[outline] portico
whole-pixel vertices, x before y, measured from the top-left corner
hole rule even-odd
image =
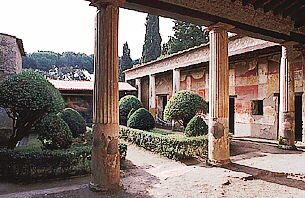
[[[206,26],[210,28],[210,50],[205,53],[210,53],[209,80],[209,100],[210,106],[209,123],[209,161],[214,165],[224,165],[229,163],[228,117],[229,77],[228,56],[239,51],[228,52],[228,44],[227,31],[246,35],[278,43],[283,43],[287,41],[293,41],[298,45],[305,43],[305,23],[304,19],[305,7],[305,1],[296,1],[292,2],[288,0],[282,1],[256,0],[252,1],[242,0],[191,1],[165,0],[146,1],[140,0],[87,0],[98,9],[96,24],[95,57],[94,126],[94,135],[92,161],[92,176],[91,189],[101,191],[114,191],[120,189],[118,146],[118,58],[117,50],[118,36],[118,23],[119,7],[138,10]],[[294,92],[292,88],[292,77],[290,59],[289,49],[284,45],[281,66],[281,86],[285,85],[280,92],[281,101],[280,114],[284,124],[281,128],[285,141],[280,142],[292,147],[294,142],[292,138],[294,124],[292,120],[293,114],[292,96]],[[155,81],[155,74],[149,74],[149,109],[154,113],[156,106]],[[173,74],[178,80],[178,70],[177,64],[167,65],[173,69]],[[181,83],[174,81],[173,86],[173,93],[179,89]],[[204,54],[200,55],[192,61],[199,60]]]

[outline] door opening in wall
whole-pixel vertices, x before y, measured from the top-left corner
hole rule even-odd
[[[163,95],[157,95],[158,99],[158,105],[157,103],[158,107],[157,105],[158,112],[156,113],[158,113],[158,117],[162,119],[163,119],[163,115],[165,107],[167,103],[167,96],[169,95],[165,94],[161,94]]]
[[[296,94],[295,99],[295,140],[298,141],[302,141],[302,95],[300,94]]]
[[[229,100],[229,132],[233,134],[234,134],[235,118],[235,97],[230,97]]]

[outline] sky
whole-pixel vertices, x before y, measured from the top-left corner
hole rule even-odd
[[[94,50],[94,21],[96,12],[96,8],[89,6],[89,2],[82,0],[1,0],[0,13],[0,33],[4,33],[13,35],[23,40],[24,48],[27,53],[31,53],[40,50],[59,52],[69,51],[78,52],[89,54],[93,54]],[[136,59],[141,57],[145,34],[145,21],[147,14],[124,9],[120,9],[119,30],[119,56],[121,56],[123,43],[127,41],[130,49],[132,59]],[[173,34],[172,30],[173,20],[160,17],[160,31],[163,43],[167,41],[169,36]]]

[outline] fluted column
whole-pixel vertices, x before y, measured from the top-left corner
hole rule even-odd
[[[282,54],[280,66],[280,96],[279,119],[279,147],[286,149],[295,149],[295,104],[294,81],[294,70],[292,61],[295,53],[293,47],[293,43],[283,43],[282,46]]]
[[[92,158],[92,162],[91,166],[92,170],[92,175],[90,184],[90,188],[94,191],[100,191],[107,192],[120,190],[121,186],[120,179],[120,156],[118,150],[119,122],[118,109],[119,92],[118,85],[118,28],[119,6],[121,2],[118,1],[102,0],[90,4],[98,8],[96,17],[95,36],[95,71],[94,94],[93,119],[93,137]]]
[[[138,98],[140,102],[141,100],[142,93],[141,90],[142,92],[141,88],[142,90],[141,84],[141,80],[139,77],[137,80],[136,78],[136,83],[138,94]]]
[[[209,27],[210,33],[210,52],[209,75],[209,131],[208,154],[208,160],[210,164],[218,166],[224,165],[230,163],[229,139],[228,135],[229,127],[229,78],[228,51],[228,35],[227,31],[229,27],[224,24],[216,24],[216,25]]]
[[[173,95],[180,90],[180,69],[174,69],[173,72]]]
[[[156,114],[156,98],[155,81],[155,75],[149,75],[149,110],[155,118]]]

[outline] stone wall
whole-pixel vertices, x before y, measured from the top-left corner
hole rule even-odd
[[[0,34],[0,74],[1,72],[0,78],[2,78],[2,79],[6,76],[13,73],[18,73],[22,71],[22,55],[18,46],[16,38],[8,35],[4,35]]]
[[[16,37],[11,36],[2,34],[0,34],[0,80],[2,80],[8,76],[8,75],[21,72],[22,68],[22,54],[19,48]],[[6,111],[2,108],[0,108],[0,139],[5,142],[1,142],[0,145],[5,143],[6,140],[9,136],[12,130],[12,119],[11,119],[7,116]]]

